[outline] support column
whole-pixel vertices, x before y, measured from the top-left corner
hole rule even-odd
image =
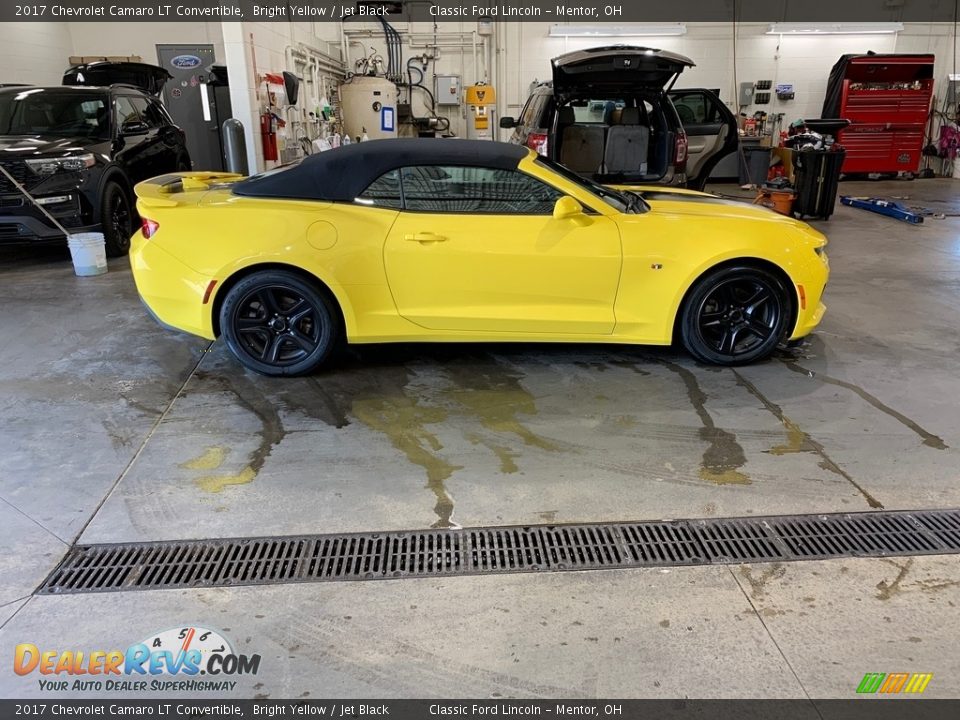
[[[228,69],[230,96],[233,116],[243,123],[246,145],[248,166],[252,175],[265,169],[262,157],[261,141],[259,130],[259,106],[257,100],[257,79],[254,72],[252,52],[249,41],[245,36],[245,23],[223,21],[221,24],[223,36],[225,61]]]

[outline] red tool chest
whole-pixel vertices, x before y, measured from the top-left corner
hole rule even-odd
[[[870,54],[843,56],[831,72],[823,114],[823,118],[843,118],[851,121],[850,126],[838,134],[838,141],[846,150],[846,158],[842,169],[843,173],[915,173],[919,171],[927,121],[933,95],[934,55]]]

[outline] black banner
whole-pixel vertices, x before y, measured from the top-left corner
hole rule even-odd
[[[4,2],[0,8],[0,21],[77,21],[100,22],[140,21],[263,21],[267,22],[367,20],[377,22],[382,18],[395,22],[477,21],[484,18],[499,22],[641,23],[694,21],[715,22],[930,22],[956,22],[959,0],[760,0],[567,0],[361,0],[278,2],[243,0],[191,0],[179,3],[173,0],[61,0],[57,2],[40,1],[36,3]]]
[[[0,718],[98,718],[131,717],[248,719],[253,718],[321,718],[328,720],[387,718],[402,720],[505,718],[558,717],[669,720],[688,718],[708,720],[937,720],[960,717],[960,700],[918,700],[872,696],[854,700],[491,700],[93,700],[61,700],[45,699],[0,701]]]

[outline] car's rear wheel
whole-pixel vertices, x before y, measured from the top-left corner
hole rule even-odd
[[[284,271],[269,270],[255,273],[241,280],[229,290],[220,311],[220,327],[229,348],[244,366],[261,374],[272,376],[295,376],[309,374],[322,365],[335,345],[339,332],[336,313],[329,299],[313,284],[296,274]]]
[[[109,182],[104,186],[101,196],[101,222],[102,230],[105,240],[105,249],[108,257],[118,257],[126,255],[130,248],[130,238],[133,233],[134,219],[133,209],[129,198],[125,190],[118,184],[114,182]]]
[[[735,266],[718,269],[704,276],[691,291],[681,312],[680,334],[683,345],[696,359],[712,364],[725,365],[742,365],[766,358],[773,352],[786,333],[791,316],[791,306],[783,282],[775,275],[760,268]]]

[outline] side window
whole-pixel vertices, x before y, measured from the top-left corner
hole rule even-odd
[[[403,195],[406,210],[417,212],[444,212],[449,213],[549,215],[563,193],[520,171],[475,167],[445,166],[419,166],[402,168]]]
[[[549,126],[549,122],[544,117],[544,110],[550,95],[545,93],[534,93],[529,98],[520,115],[520,123],[524,128],[531,129],[538,129]]]
[[[549,128],[552,124],[552,119],[551,114],[553,103],[553,97],[550,93],[541,95],[539,104],[536,109],[535,127],[540,128]]]
[[[88,132],[84,134],[95,137],[101,137],[109,135],[109,115],[107,109],[107,105],[104,99],[96,98],[98,99],[85,100],[80,103],[80,109],[81,121]]]
[[[534,112],[537,101],[537,95],[531,95],[528,99],[520,115],[520,124],[524,127],[530,127],[534,118]]]
[[[401,209],[402,205],[401,199],[399,170],[391,170],[380,177],[364,190],[357,199],[358,203],[379,207],[397,209]]]
[[[132,102],[133,98],[126,96],[118,96],[115,103],[116,123],[118,128],[122,128],[124,124],[140,122],[141,118],[136,108]]]
[[[142,97],[132,97],[131,100],[133,105],[138,112],[142,120],[151,128],[158,128],[163,127],[166,123],[162,112],[156,107],[155,102]]]
[[[674,104],[681,122],[685,124],[714,124],[722,121],[721,120],[718,108],[701,93],[689,93],[674,98]]]

